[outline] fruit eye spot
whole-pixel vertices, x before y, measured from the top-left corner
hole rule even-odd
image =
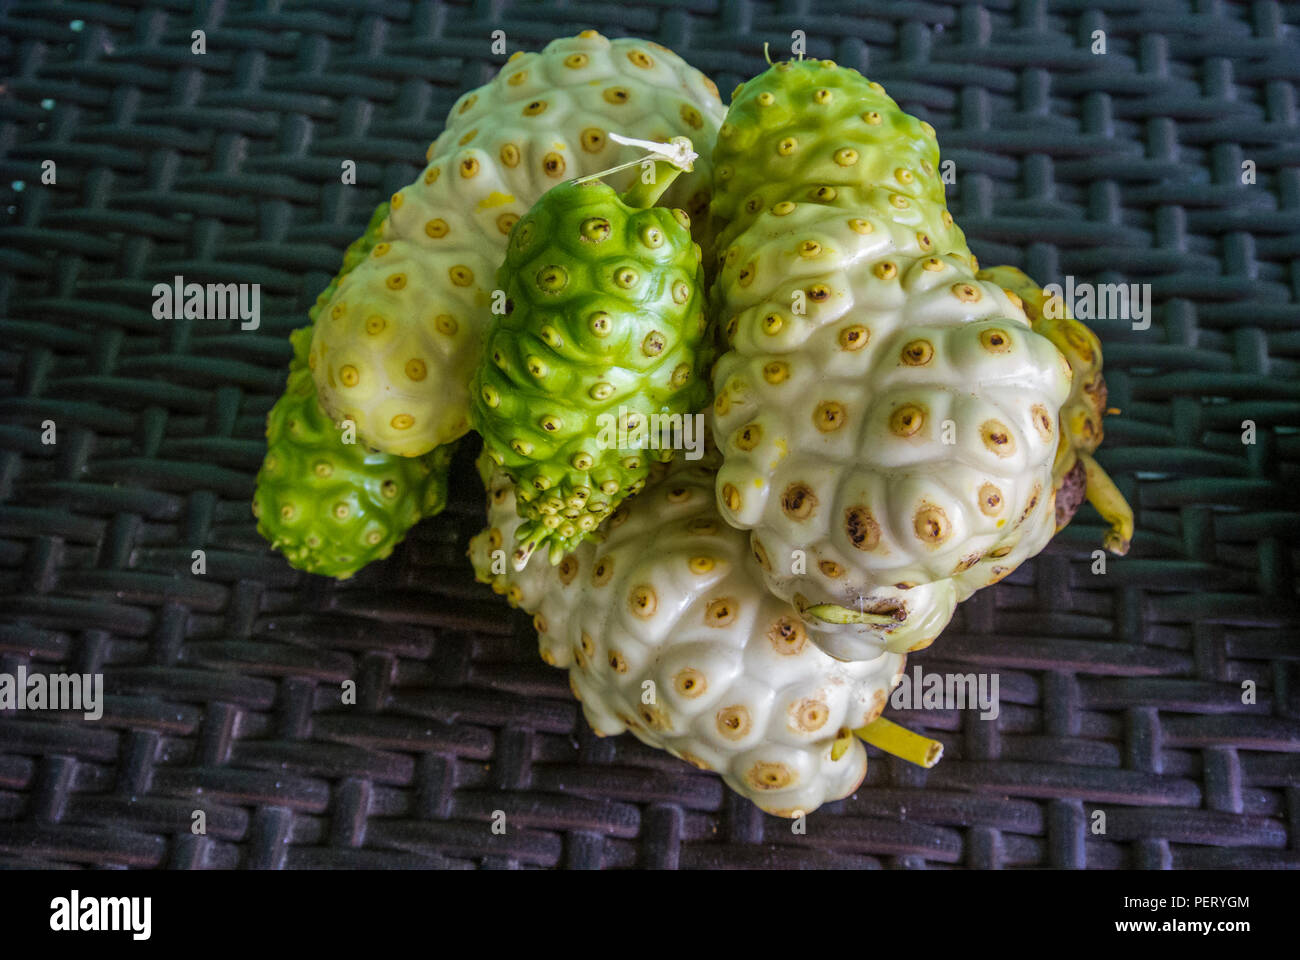
[[[392,290],[402,290],[406,285],[407,279],[404,274],[393,274],[386,278],[386,286]]]
[[[663,334],[658,331],[651,331],[645,338],[642,344],[642,352],[647,356],[651,357],[660,355],[666,347],[666,340]]]
[[[986,447],[1001,457],[1008,457],[1014,454],[1016,446],[1014,439],[1005,425],[998,420],[990,420],[981,425],[981,436]]]
[[[459,167],[460,175],[465,179],[469,179],[475,177],[478,173],[480,169],[480,163],[475,157],[467,157],[460,162]]]
[[[624,267],[615,272],[614,279],[617,285],[624,289],[628,289],[636,285],[639,280],[639,274],[633,269],[629,267]]]
[[[763,92],[758,95],[757,102],[762,106],[771,106],[775,101],[774,95],[769,92]]]
[[[870,222],[861,218],[854,218],[847,221],[850,228],[856,233],[864,235],[872,232],[874,228]]]
[[[427,222],[424,229],[426,233],[429,237],[437,239],[446,236],[449,231],[449,226],[443,219],[437,218]]]
[[[612,104],[623,104],[629,101],[630,95],[629,91],[625,88],[619,87],[605,89],[603,96],[606,101]]]
[[[679,281],[672,287],[672,297],[675,302],[679,303],[684,303],[689,299],[690,293],[690,286],[684,281]]]
[[[543,160],[543,168],[547,175],[554,177],[560,176],[564,171],[566,166],[563,157],[556,153],[552,152],[547,154]]]
[[[813,421],[818,430],[822,432],[830,432],[840,429],[844,424],[847,418],[847,411],[843,405],[834,401],[820,403],[814,412]]]
[[[977,302],[982,298],[978,287],[968,283],[959,283],[953,285],[951,289],[954,295],[963,302]]]
[[[550,265],[541,269],[536,276],[536,286],[544,293],[556,293],[564,289],[568,282],[568,272],[560,265]]]
[[[782,156],[788,156],[792,154],[797,150],[798,142],[796,138],[792,137],[787,137],[778,142],[777,149],[777,153]]]
[[[519,221],[519,215],[514,213],[503,213],[498,217],[496,222],[499,232],[503,235],[508,235],[513,227]]]
[[[772,207],[772,213],[777,216],[785,216],[792,212],[796,209],[796,205],[790,201],[780,201]]]
[[[1009,335],[1001,329],[987,329],[980,333],[980,342],[985,349],[994,353],[1005,353],[1011,349],[1011,341]]]
[[[802,521],[809,519],[814,513],[818,504],[818,499],[810,487],[802,483],[790,485],[782,495],[781,505],[783,512],[793,520]]]
[[[932,345],[927,340],[917,340],[909,343],[902,349],[902,362],[907,365],[918,366],[928,364],[932,358],[934,353]]]
[[[628,53],[627,57],[632,64],[638,67],[645,69],[651,68],[654,64],[653,59],[647,54],[639,50],[633,50]]]
[[[857,549],[867,551],[873,550],[878,546],[880,538],[880,528],[869,509],[864,506],[855,506],[845,509],[845,530],[850,543]]]
[[[910,437],[915,435],[923,426],[925,418],[924,410],[916,404],[906,404],[894,412],[890,419],[890,428],[893,433],[902,437]]]
[[[443,314],[435,318],[435,327],[440,333],[450,336],[455,334],[458,330],[458,326],[455,320],[449,315]]]
[[[612,229],[610,222],[606,218],[594,217],[584,220],[580,226],[580,239],[587,242],[600,243],[608,238]]]
[[[836,164],[843,166],[850,166],[856,164],[859,156],[857,151],[852,148],[841,148],[834,153],[833,158]]]
[[[405,372],[408,377],[413,380],[418,381],[425,379],[427,372],[427,367],[424,361],[414,357],[405,364]]]
[[[578,53],[574,53],[565,58],[564,65],[569,68],[576,69],[586,66],[588,62],[588,58],[586,54]]]
[[[449,269],[449,277],[454,285],[459,286],[468,286],[474,281],[474,273],[467,267],[460,264]]]
[[[501,161],[508,167],[513,168],[520,162],[521,156],[519,149],[515,144],[507,143],[501,147],[499,154]]]
[[[680,114],[684,122],[693,129],[700,129],[703,124],[701,116],[697,110],[688,104],[683,104],[680,110]]]
[[[597,128],[588,128],[583,130],[580,136],[580,142],[583,149],[587,152],[593,153],[598,152],[603,148],[606,142],[606,137],[604,132]]]
[[[349,387],[355,386],[359,381],[359,374],[355,366],[346,365],[341,368],[339,376],[344,386]]]
[[[827,300],[830,296],[831,292],[827,286],[821,284],[817,284],[809,288],[806,292],[810,299],[819,302]]]
[[[892,262],[886,261],[876,265],[873,269],[873,273],[879,278],[883,280],[887,280],[891,279],[897,275],[897,266]]]

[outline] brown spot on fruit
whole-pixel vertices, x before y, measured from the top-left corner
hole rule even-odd
[[[953,293],[960,301],[968,303],[978,302],[981,298],[981,293],[979,289],[976,285],[969,283],[956,283],[951,288]]]
[[[951,524],[944,511],[941,507],[931,504],[924,504],[917,512],[914,517],[914,531],[918,539],[930,546],[937,546],[947,540],[951,533]]]
[[[1010,336],[1005,330],[998,328],[990,328],[982,331],[979,336],[981,344],[988,351],[994,353],[1006,353],[1012,348],[1012,342]]]
[[[782,496],[781,504],[783,511],[791,519],[802,522],[810,518],[815,512],[818,500],[811,488],[807,485],[802,483],[794,483],[787,488]]]
[[[789,708],[791,729],[797,732],[812,733],[817,731],[824,727],[829,717],[830,711],[826,703],[815,698],[805,698],[793,704]]]
[[[847,508],[845,512],[845,529],[849,540],[855,548],[864,551],[870,551],[876,549],[880,541],[880,528],[868,507],[859,505]]]
[[[732,624],[737,616],[738,606],[733,598],[727,597],[713,600],[707,606],[704,617],[705,626],[716,627],[723,627]]]
[[[843,427],[847,420],[847,411],[843,404],[833,401],[826,401],[819,404],[813,414],[813,423],[819,431],[825,433],[835,431]]]
[[[687,668],[683,669],[676,674],[673,679],[674,688],[680,696],[688,698],[695,698],[702,695],[707,690],[707,679],[703,673],[693,668]]]
[[[593,568],[592,581],[593,586],[602,587],[608,584],[613,577],[614,567],[614,562],[612,557],[606,557],[597,561]]]
[[[575,578],[579,570],[579,561],[572,555],[568,555],[562,559],[558,566],[557,573],[562,584],[566,586],[570,584]]]
[[[608,663],[611,669],[620,674],[626,674],[629,668],[625,659],[617,651],[611,651],[608,656]]]
[[[629,608],[634,615],[642,619],[649,619],[653,617],[657,609],[657,596],[653,588],[647,585],[639,585],[632,590],[629,597]]]
[[[775,790],[787,788],[797,781],[797,774],[784,764],[771,762],[758,762],[746,772],[745,779],[750,786],[758,790]]]
[[[748,735],[752,727],[752,721],[749,711],[745,706],[737,704],[724,707],[718,711],[715,718],[716,726],[719,733],[728,740],[738,741]]]
[[[843,576],[844,570],[841,566],[833,561],[827,560],[823,560],[819,562],[818,566],[823,575],[832,579],[837,579]]]
[[[861,349],[869,342],[870,332],[867,327],[860,325],[852,325],[841,330],[838,337],[839,346],[844,350],[855,351]]]
[[[763,571],[771,572],[772,568],[766,550],[755,534],[751,536],[751,550],[755,560]]]
[[[891,432],[900,437],[910,437],[916,435],[923,427],[925,420],[925,411],[920,405],[908,403],[898,408],[890,417],[889,425]]]
[[[994,484],[986,482],[979,487],[978,498],[980,511],[987,516],[996,516],[1002,512],[1004,505],[1003,493]]]
[[[901,360],[903,364],[911,366],[922,366],[928,364],[933,357],[935,351],[929,341],[922,339],[918,339],[910,342],[904,346],[901,352]]]
[[[1030,409],[1036,430],[1045,442],[1051,442],[1054,438],[1054,423],[1053,418],[1044,405],[1036,404]]]
[[[1010,457],[1015,453],[1016,447],[1015,440],[1007,426],[997,419],[990,419],[981,425],[981,437],[985,446],[1000,457]]]
[[[807,643],[807,635],[803,624],[794,617],[782,616],[774,622],[767,632],[767,637],[778,654],[785,656],[797,655],[803,651]]]
[[[735,447],[746,452],[752,451],[762,440],[762,427],[757,423],[751,423],[738,430],[733,441]]]
[[[590,127],[583,130],[580,135],[580,145],[585,152],[592,153],[600,152],[604,147],[607,141],[605,132],[598,128]]]

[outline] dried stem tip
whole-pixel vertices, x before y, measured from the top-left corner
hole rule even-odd
[[[854,731],[857,736],[885,752],[928,769],[934,766],[941,758],[944,746],[937,741],[913,732],[882,717]]]

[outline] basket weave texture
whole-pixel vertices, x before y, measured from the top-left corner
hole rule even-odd
[[[1297,5],[1271,2],[840,2],[444,3],[413,0],[122,1],[0,3],[0,535],[0,671],[103,672],[108,700],[98,722],[38,713],[0,714],[0,864],[207,868],[420,867],[1300,867],[1300,606],[1297,601],[1300,464],[1300,38]],[[503,29],[511,52],[586,28],[658,40],[713,77],[724,92],[763,68],[763,42],[783,53],[802,29],[810,56],[830,57],[883,83],[904,108],[932,123],[957,173],[950,206],[983,264],[1018,263],[1034,278],[1151,284],[1151,329],[1099,320],[1112,406],[1101,458],[1138,513],[1133,552],[1092,572],[1103,523],[1090,507],[1039,557],[965,603],[941,640],[913,660],[928,671],[997,672],[1002,713],[990,722],[969,711],[891,711],[888,715],[945,742],[945,759],[929,772],[872,751],[867,780],[854,796],[813,813],[803,836],[727,791],[718,779],[624,737],[600,740],[587,729],[562,673],[540,663],[530,622],[473,580],[463,551],[482,522],[482,493],[463,449],[448,512],[419,526],[391,558],[341,585],[293,571],[257,535],[249,507],[267,412],[282,388],[294,329],[379,200],[414,179],[452,101],[499,69],[490,34]],[[193,281],[261,283],[262,328],[245,333],[236,321],[154,320],[151,287],[178,273]],[[340,163],[357,162],[357,185],[340,184]],[[205,550],[207,574],[191,575],[192,550]],[[44,160],[56,161],[57,184],[40,183]],[[191,53],[192,30],[205,30],[206,54]],[[356,681],[357,705],[339,703],[347,680]],[[41,443],[44,421],[57,423],[57,444]],[[504,836],[489,829],[496,810],[508,815]],[[206,834],[191,832],[194,810],[206,812]]]

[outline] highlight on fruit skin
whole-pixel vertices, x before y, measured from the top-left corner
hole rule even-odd
[[[1035,331],[1050,340],[1067,359],[1073,372],[1071,392],[1060,413],[1060,439],[1053,470],[1057,494],[1057,531],[1067,525],[1085,496],[1110,526],[1103,542],[1106,549],[1121,557],[1128,552],[1134,532],[1134,512],[1105,470],[1092,456],[1104,438],[1103,417],[1108,414],[1106,385],[1102,373],[1102,350],[1099,338],[1086,325],[1071,316],[1068,306],[1060,296],[1049,297],[1039,285],[1016,267],[1006,265],[982,269],[977,276],[991,281],[1018,295]]]
[[[314,383],[306,364],[310,327],[291,333],[294,354],[285,391],[267,417],[268,449],[258,476],[252,507],[260,534],[298,570],[345,580],[368,564],[386,558],[417,521],[440,513],[446,504],[449,468],[456,444],[445,445],[420,458],[402,458],[369,450],[360,443],[346,443],[343,431],[324,414],[317,401]]]

